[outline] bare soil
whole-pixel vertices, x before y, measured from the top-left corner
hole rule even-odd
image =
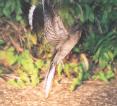
[[[116,80],[109,82],[111,83],[106,83],[98,81],[87,81],[85,82],[73,92],[70,92],[69,87],[70,84],[68,80],[68,79],[63,78],[65,79],[62,79],[61,83],[56,83],[57,81],[54,82],[52,90],[50,93],[49,97],[47,98],[44,97],[43,86],[43,82],[36,87],[34,88],[29,87],[25,89],[17,89],[12,87],[7,84],[4,80],[0,79],[0,106],[117,106],[117,85]]]

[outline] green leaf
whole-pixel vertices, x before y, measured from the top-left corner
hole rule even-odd
[[[0,46],[6,43],[5,42],[5,41],[1,39],[0,40]]]
[[[22,79],[23,83],[24,81],[26,85],[29,85],[30,83],[30,79],[27,73],[25,72],[22,71],[24,70],[20,70],[19,75],[21,81]]]
[[[84,18],[84,12],[81,5],[79,4],[77,4],[78,9],[79,7],[80,12],[78,16],[79,16],[81,22],[83,23],[85,21]]]
[[[65,64],[64,69],[64,71],[68,78],[69,76],[70,78],[70,68],[69,64]]]
[[[71,92],[72,91],[75,90],[77,86],[78,86],[83,82],[78,78],[74,78],[72,83],[70,87]]]
[[[12,4],[12,3],[13,2],[9,1],[5,4],[5,7],[3,9],[3,13],[6,17],[10,17],[11,11],[10,12]]]
[[[25,86],[25,84],[23,80],[19,79],[17,81],[17,87],[20,88],[24,88]]]
[[[91,76],[89,71],[85,71],[83,74],[83,80],[89,80],[87,79]]]
[[[3,71],[0,67],[0,77],[2,75]]]
[[[18,85],[16,81],[17,80],[11,79],[9,81],[8,79],[8,84],[9,84],[15,87],[18,87]]]
[[[44,61],[40,59],[38,59],[35,63],[35,67],[36,65],[37,69],[41,69],[44,65]]]
[[[14,49],[12,47],[8,49],[4,51],[2,51],[4,50],[0,51],[0,60],[4,60],[7,64],[8,62],[8,65],[10,65],[14,64],[17,60],[17,55],[14,54]]]
[[[70,26],[74,23],[74,19],[70,13],[69,9],[65,8],[63,10],[62,8],[59,12],[59,14],[64,21],[64,23],[67,25],[65,26]]]
[[[98,79],[103,81],[108,82],[108,79],[106,77],[104,72],[101,71],[99,72],[95,75],[93,77],[94,79]]]
[[[39,80],[38,74],[33,74],[31,77],[31,85],[34,87],[39,83],[40,79]]]
[[[57,69],[58,75],[61,76],[63,67],[62,68],[62,64],[58,64]]]
[[[111,70],[107,71],[107,73],[105,75],[108,80],[115,77],[115,75],[113,71]]]

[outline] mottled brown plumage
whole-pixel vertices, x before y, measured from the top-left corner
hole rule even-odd
[[[81,34],[81,30],[78,30],[78,27],[76,27],[76,30],[72,31],[74,30],[69,31],[66,29],[59,15],[54,11],[49,2],[49,0],[44,0],[42,1],[43,3],[44,21],[44,30],[46,38],[51,45],[55,48],[54,51],[55,49],[53,56],[53,58],[51,62],[50,68],[46,76],[45,80],[45,84],[44,87],[46,96],[47,98],[52,84],[52,80],[54,77],[56,65],[62,62],[62,61],[65,57],[65,56],[69,54],[69,53],[76,44],[80,38]]]

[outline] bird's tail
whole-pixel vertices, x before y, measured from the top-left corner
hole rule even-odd
[[[50,68],[50,69],[46,76],[44,86],[45,96],[48,97],[49,93],[50,90],[52,85],[52,81],[54,77],[55,71],[56,66],[54,65],[53,64]]]
[[[32,31],[34,28],[34,26],[32,25],[39,23],[41,25],[42,25],[41,22],[43,22],[43,17],[44,15],[46,19],[44,20],[47,20],[53,18],[54,14],[50,1],[51,0],[42,0],[42,5],[38,6],[39,4],[40,3],[35,4],[35,3],[32,4],[29,10],[28,17],[28,18],[29,25]],[[39,20],[35,20],[38,22],[34,23],[35,19],[33,18],[37,18],[35,17],[39,16],[38,19]],[[40,7],[41,8],[37,8],[38,7],[36,6]],[[38,9],[37,13],[36,11]]]
[[[32,5],[30,9],[29,10],[28,18],[29,24],[31,28],[32,31],[33,28],[33,17],[34,11],[36,7],[35,5]]]

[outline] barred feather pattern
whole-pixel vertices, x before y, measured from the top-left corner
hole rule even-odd
[[[59,15],[56,14],[54,10],[53,11],[52,9],[48,7],[49,8],[45,7],[43,11],[44,11],[44,29],[45,35],[49,43],[55,46],[56,45],[60,43],[62,41],[67,39],[68,37],[68,32],[63,24],[63,23]],[[51,11],[49,11],[50,9],[51,9]]]
[[[54,77],[56,65],[60,63],[61,63],[61,62],[65,57],[65,56],[69,54],[69,53],[76,44],[80,38],[81,34],[81,31],[80,30],[75,32],[75,33],[68,32],[68,31],[63,24],[63,23],[59,15],[58,15],[54,12],[56,11],[52,11],[52,7],[51,10],[51,12],[53,12],[52,15],[49,10],[48,12],[49,8],[48,10],[46,7],[44,9],[43,7],[44,15],[44,27],[45,35],[49,43],[53,45],[54,46],[56,51],[53,56],[53,58],[51,62],[50,68],[45,78],[44,90],[45,90],[46,97],[48,97],[49,93],[50,90],[52,85],[52,81]],[[46,1],[47,0],[43,0],[43,1],[43,3],[45,3],[44,1]],[[44,5],[46,6],[48,4]]]
[[[72,49],[77,43],[79,40],[81,36],[81,31],[78,31],[74,34],[70,34],[69,38],[63,43],[57,51],[54,57],[52,62],[53,64],[57,64],[61,63],[62,60],[69,54]]]
[[[62,41],[67,39],[68,38],[68,34],[66,30],[65,29],[65,28],[60,20],[60,23],[59,20],[55,20],[60,17],[54,17],[52,21],[52,19],[48,19],[47,16],[44,22],[45,23],[44,27],[45,25],[44,31],[45,29],[45,35],[48,41],[49,43],[50,41],[50,44],[54,45],[54,46],[58,44]]]
[[[46,97],[48,97],[49,93],[50,90],[52,85],[52,81],[54,77],[56,65],[62,62],[62,61],[65,57],[65,56],[69,54],[69,53],[79,40],[81,35],[81,31],[77,31],[76,33],[72,35],[71,33],[70,37],[62,44],[58,50],[57,48],[56,54],[55,54],[50,66],[50,69],[47,74],[45,78],[45,82],[44,86],[45,92]]]

